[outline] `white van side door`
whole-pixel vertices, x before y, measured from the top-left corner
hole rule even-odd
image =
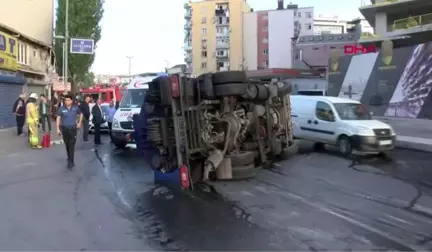
[[[315,132],[315,136],[317,137],[317,141],[324,143],[331,144],[336,144],[337,139],[337,135],[338,125],[336,115],[333,108],[329,103],[321,101],[317,101],[315,109],[314,118],[309,124],[313,128]]]

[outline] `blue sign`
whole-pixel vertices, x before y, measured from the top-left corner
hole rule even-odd
[[[71,39],[70,48],[70,53],[75,54],[94,54],[94,40],[92,39],[85,39],[73,38]]]

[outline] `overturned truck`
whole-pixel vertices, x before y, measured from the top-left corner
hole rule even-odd
[[[189,78],[182,74],[159,77],[155,79],[150,83],[143,108],[146,119],[144,131],[146,157],[153,168],[162,173],[168,173],[180,167],[181,172],[185,172],[189,183],[193,183],[201,180],[225,180],[251,178],[256,174],[257,170],[279,158],[288,158],[297,152],[298,148],[292,137],[289,95],[292,89],[291,84],[274,80],[265,82],[257,80],[249,80],[243,70],[203,74],[195,78]]]

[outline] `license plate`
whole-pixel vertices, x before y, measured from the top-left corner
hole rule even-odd
[[[380,143],[378,144],[383,145],[391,145],[392,144],[392,140],[383,140],[378,142]]]

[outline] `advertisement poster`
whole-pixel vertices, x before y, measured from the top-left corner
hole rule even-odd
[[[0,31],[0,69],[3,69],[13,71],[17,71],[18,66],[17,61],[17,50],[18,52],[17,43],[17,39],[14,37],[4,32]]]

